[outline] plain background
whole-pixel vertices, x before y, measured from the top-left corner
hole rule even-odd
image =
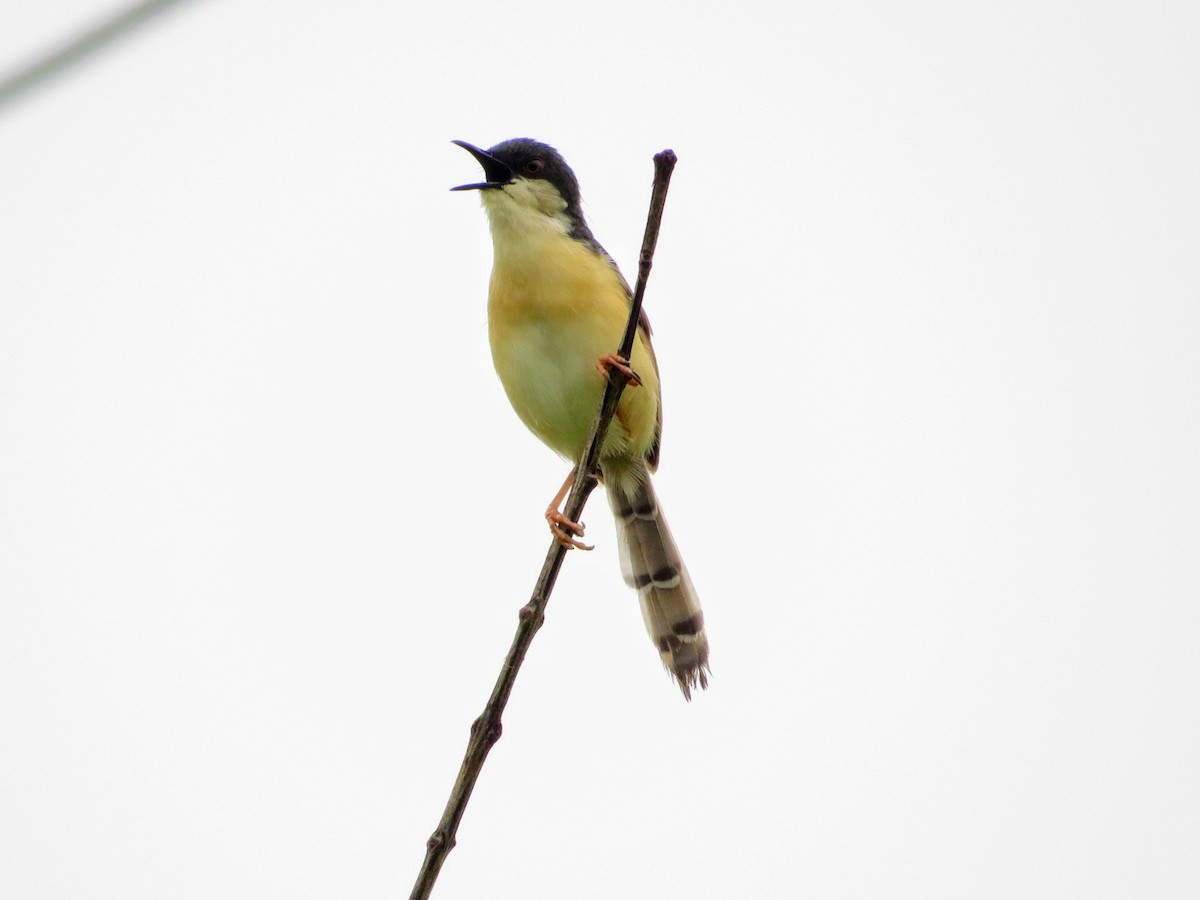
[[[526,134],[555,144],[578,171],[593,231],[632,276],[656,150],[680,155],[647,301],[663,373],[666,421],[659,491],[704,602],[713,646],[712,689],[686,705],[665,676],[618,572],[609,514],[598,494],[585,515],[596,551],[571,555],[435,894],[437,898],[1193,898],[1200,894],[1200,474],[1200,7],[1186,2],[420,4],[194,0],[0,113],[0,894],[7,898],[388,898],[406,895],[549,542],[540,514],[566,467],[519,426],[490,367],[484,307],[491,247],[478,198],[446,190],[479,174],[454,137],[484,145]],[[112,9],[106,2],[9,3],[0,20],[0,62],[10,66]]]

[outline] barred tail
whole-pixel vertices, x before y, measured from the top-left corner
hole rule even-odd
[[[690,700],[692,688],[707,688],[709,650],[700,603],[657,500],[648,473],[643,470],[633,478],[615,479],[607,483],[608,495],[616,520],[622,572],[626,582],[637,590],[646,626],[667,670],[673,675],[686,699]]]

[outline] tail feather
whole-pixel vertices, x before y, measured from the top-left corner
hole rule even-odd
[[[627,583],[637,590],[646,627],[668,671],[673,675],[685,697],[690,700],[692,688],[707,688],[709,647],[699,600],[662,512],[648,475],[643,471],[634,479],[612,480],[607,485],[609,498],[616,520],[622,573]]]

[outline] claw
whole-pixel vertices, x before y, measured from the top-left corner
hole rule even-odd
[[[564,514],[555,508],[551,507],[546,510],[545,516],[551,531],[557,541],[569,549],[593,550],[593,546],[585,544],[575,538],[578,536],[582,536],[587,528],[584,524],[567,519]]]
[[[642,382],[640,377],[630,366],[630,361],[615,354],[608,354],[599,358],[597,365],[598,370],[607,378],[611,378],[612,371],[618,371],[626,378],[629,386],[641,386]]]

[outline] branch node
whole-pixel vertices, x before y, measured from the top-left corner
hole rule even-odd
[[[488,728],[484,738],[485,744],[489,749],[501,738],[503,731],[502,721],[496,720]]]
[[[479,740],[488,748],[495,744],[502,734],[503,729],[502,724],[498,717],[499,711],[494,712],[488,711],[476,718],[470,727],[470,735],[472,742]]]
[[[427,851],[432,852],[437,850],[444,844],[446,837],[442,831],[438,830],[433,833],[427,841]]]

